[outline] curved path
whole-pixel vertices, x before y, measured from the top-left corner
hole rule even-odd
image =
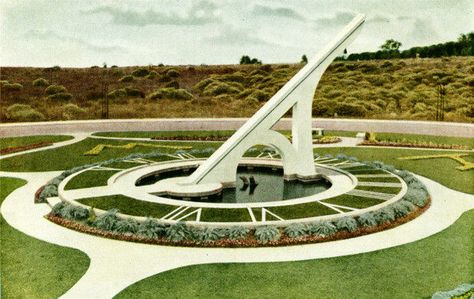
[[[90,267],[85,274],[62,298],[111,298],[129,285],[155,274],[176,268],[190,265],[214,263],[238,263],[292,261],[334,257],[363,253],[397,246],[423,239],[447,228],[457,220],[463,212],[474,208],[474,196],[452,190],[424,177],[419,177],[432,195],[432,206],[423,214],[414,220],[393,229],[355,238],[330,242],[286,247],[266,248],[197,248],[175,247],[142,244],[108,239],[85,234],[70,230],[48,221],[43,216],[51,210],[47,204],[34,204],[32,199],[35,191],[60,172],[22,173],[0,172],[0,176],[18,177],[29,181],[26,185],[15,190],[7,197],[1,207],[1,213],[9,224],[27,235],[52,243],[68,247],[76,248],[86,253],[91,259]]]

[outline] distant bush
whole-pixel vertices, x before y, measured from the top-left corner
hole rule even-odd
[[[70,103],[63,106],[63,112],[62,114],[65,119],[70,120],[76,119],[80,119],[86,116],[87,115],[87,111],[84,109],[74,104]]]
[[[194,89],[202,92],[208,85],[214,82],[215,82],[215,80],[210,78],[207,78],[202,80],[193,86]]]
[[[137,69],[132,72],[132,76],[137,77],[143,77],[148,76],[150,72],[149,71],[149,70],[144,68],[140,68],[138,69]]]
[[[107,96],[113,99],[118,98],[124,97],[127,96],[127,93],[125,89],[123,88],[121,89],[116,89],[108,93]]]
[[[45,119],[45,116],[41,113],[34,109],[29,105],[19,104],[13,104],[7,108],[6,113],[7,117],[12,120],[17,121],[41,121]]]
[[[259,102],[263,102],[268,100],[272,96],[271,93],[267,92],[263,90],[255,90],[248,96],[258,101]]]
[[[137,89],[126,87],[125,90],[126,95],[130,97],[139,97],[143,98],[145,97],[145,93],[142,91]]]
[[[217,96],[223,94],[235,94],[240,92],[241,91],[237,88],[233,86],[228,83],[222,82],[218,82],[216,81],[206,86],[204,90],[203,94],[209,96]]]
[[[180,76],[180,74],[177,70],[173,69],[171,69],[167,71],[166,74],[168,76],[172,78],[175,78]]]
[[[367,114],[367,110],[363,107],[358,105],[345,103],[337,103],[334,108],[334,112],[341,116],[364,116]]]
[[[23,89],[23,85],[22,85],[19,83],[5,83],[1,85],[1,86],[4,91],[21,91]]]
[[[180,86],[178,82],[174,80],[172,81],[171,81],[166,84],[165,83],[165,88],[172,88],[179,89]]]
[[[47,97],[52,100],[63,101],[67,101],[72,99],[72,94],[66,92],[63,92],[59,93],[53,94]]]
[[[158,81],[162,83],[164,83],[172,81],[172,78],[166,74],[165,74],[161,76]]]
[[[259,243],[264,244],[265,244],[271,241],[275,241],[279,239],[281,235],[279,229],[273,226],[260,226],[255,229],[255,237]]]
[[[49,85],[45,90],[45,94],[50,95],[58,94],[59,93],[63,93],[67,92],[66,88],[62,85]]]
[[[35,79],[32,83],[33,86],[38,87],[44,87],[49,86],[49,82],[46,79],[42,78],[39,78]]]
[[[153,99],[170,99],[185,100],[189,100],[193,98],[193,95],[188,92],[188,91],[184,89],[166,88],[161,88],[148,96],[148,98]]]
[[[119,82],[126,83],[126,82],[130,82],[134,81],[134,77],[130,75],[126,75],[119,79]]]
[[[158,77],[158,73],[155,71],[150,71],[147,77],[149,79],[154,79]]]

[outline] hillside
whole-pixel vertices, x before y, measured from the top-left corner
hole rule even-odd
[[[1,82],[1,107],[0,115],[2,122],[77,119],[96,119],[104,116],[105,110],[103,103],[104,85],[107,85],[109,104],[109,118],[129,118],[206,117],[246,117],[251,115],[303,66],[298,65],[239,65],[217,66],[165,66],[93,68],[32,68],[2,67],[0,76]],[[330,66],[322,78],[315,95],[313,113],[314,117],[337,117],[432,120],[436,119],[436,103],[439,97],[438,89],[441,84],[445,88],[444,121],[474,122],[474,57],[465,57],[378,60],[374,61],[337,61]]]

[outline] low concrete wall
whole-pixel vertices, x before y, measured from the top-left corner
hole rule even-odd
[[[216,118],[214,119],[126,119],[104,120],[71,121],[49,122],[21,123],[4,124],[0,125],[0,137],[54,134],[61,134],[85,132],[116,131],[126,131],[193,130],[236,130],[248,119],[244,118]],[[369,132],[385,132],[463,137],[470,137],[474,138],[474,124],[442,122],[418,121],[378,120],[350,119],[319,119],[313,119],[313,127],[321,127],[327,130],[337,130]],[[279,129],[291,129],[291,119],[281,119],[274,128]]]

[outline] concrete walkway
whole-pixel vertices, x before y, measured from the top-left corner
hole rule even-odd
[[[5,155],[0,155],[0,160],[12,157],[21,155],[28,154],[41,151],[48,150],[73,144],[81,141],[87,138],[91,134],[87,133],[75,133],[71,134],[66,134],[73,136],[73,138],[69,140],[64,141],[55,143],[49,146],[42,147],[23,151],[9,154]]]
[[[424,177],[419,177],[433,196],[432,205],[424,214],[410,222],[390,230],[355,238],[324,243],[272,248],[191,248],[150,245],[106,239],[69,230],[50,222],[43,217],[51,209],[45,204],[34,204],[32,199],[35,191],[49,180],[60,172],[29,173],[12,173],[0,172],[0,176],[20,177],[29,181],[26,185],[15,190],[7,197],[1,207],[1,212],[8,224],[29,236],[55,244],[79,249],[87,254],[91,260],[90,267],[82,278],[60,298],[111,298],[129,285],[155,274],[172,269],[189,265],[216,263],[238,263],[292,261],[326,258],[365,253],[410,243],[430,236],[447,228],[457,220],[463,212],[474,208],[474,196],[452,190]]]

